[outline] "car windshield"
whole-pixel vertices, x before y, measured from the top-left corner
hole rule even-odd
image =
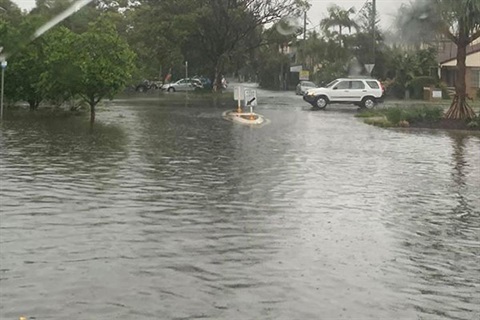
[[[312,82],[302,82],[302,85],[306,87],[316,87],[316,84]]]
[[[333,87],[337,82],[338,84],[338,80],[335,80],[331,82],[324,87],[328,88]]]

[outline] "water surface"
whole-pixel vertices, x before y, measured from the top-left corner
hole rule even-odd
[[[97,122],[92,131],[86,117],[53,118],[33,116],[10,117],[0,124],[0,319],[16,319],[21,315],[43,319],[474,319],[480,318],[480,137],[462,133],[425,130],[388,130],[369,126],[354,118],[355,108],[330,106],[325,112],[312,112],[295,94],[259,91],[259,111],[272,122],[257,129],[226,122],[220,115],[231,106],[212,102],[193,103],[195,95],[188,96],[188,100],[148,95],[112,101],[97,114]]]

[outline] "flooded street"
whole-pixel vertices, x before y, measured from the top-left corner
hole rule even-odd
[[[190,104],[196,95],[174,101],[148,94],[109,102],[97,115],[95,127],[91,131],[87,117],[51,118],[36,117],[6,118],[0,126],[0,319],[17,319],[21,315],[38,319],[476,319],[480,318],[480,136],[456,132],[421,130],[391,130],[368,126],[354,116],[356,108],[348,106],[328,106],[326,111],[313,111],[293,92],[258,91],[258,111],[272,122],[256,129],[222,120],[222,112],[236,105]]]

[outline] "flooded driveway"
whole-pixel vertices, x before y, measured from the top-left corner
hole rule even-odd
[[[0,125],[0,259],[0,319],[17,319],[22,315],[39,319],[463,319],[480,318],[480,137],[461,133],[420,130],[388,130],[366,125],[354,117],[355,107],[330,107],[325,111],[311,111],[294,92],[280,93],[258,90],[258,111],[272,122],[260,128],[245,127],[223,120],[220,114],[230,106],[207,103],[192,105],[195,95],[174,101],[151,94],[113,101],[98,114],[93,132],[83,117],[58,118],[26,117],[5,120]]]

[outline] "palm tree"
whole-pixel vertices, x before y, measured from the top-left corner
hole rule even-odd
[[[343,9],[335,4],[328,7],[327,12],[328,10],[328,17],[321,20],[320,25],[325,32],[331,28],[338,27],[339,30],[338,34],[340,39],[340,44],[342,41],[342,32],[343,28],[348,28],[350,33],[353,27],[357,31],[359,27],[357,23],[350,18],[350,15],[355,13],[355,9],[353,7],[347,10]]]

